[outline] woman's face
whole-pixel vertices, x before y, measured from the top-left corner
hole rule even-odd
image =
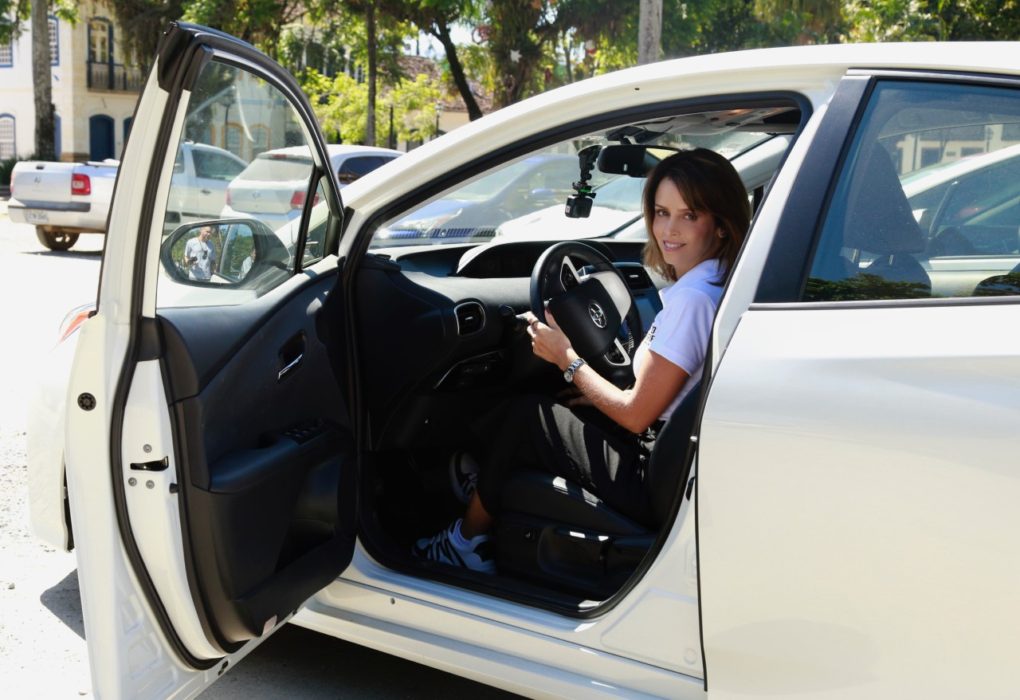
[[[677,186],[670,179],[663,179],[656,188],[652,228],[652,233],[665,261],[673,266],[678,278],[700,263],[714,256],[719,250],[721,229],[716,226],[714,218],[710,213],[695,211],[688,206]]]

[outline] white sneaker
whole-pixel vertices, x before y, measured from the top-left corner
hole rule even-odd
[[[465,548],[458,547],[455,543],[456,539],[466,539],[458,536],[461,522],[459,518],[447,528],[430,538],[423,538],[417,541],[412,549],[412,553],[418,558],[464,568],[483,573],[494,574],[496,569],[491,550],[492,546],[488,535],[479,535],[467,540]]]
[[[450,479],[453,492],[462,503],[467,504],[477,487],[479,465],[473,457],[466,452],[458,451],[452,455],[449,464]]]

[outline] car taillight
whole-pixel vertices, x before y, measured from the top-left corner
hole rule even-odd
[[[225,203],[228,207],[232,205],[232,197],[231,190],[228,188],[226,191]]]
[[[88,175],[77,173],[72,174],[71,187],[71,195],[87,195],[91,193],[91,183]]]
[[[306,199],[306,193],[302,190],[298,190],[293,193],[290,203],[292,209],[299,209],[304,206]],[[320,194],[316,193],[313,200],[313,206],[317,205],[321,200]]]

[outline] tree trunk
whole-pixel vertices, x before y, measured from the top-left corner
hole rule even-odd
[[[367,15],[366,20],[368,65],[368,100],[366,117],[367,121],[365,133],[366,145],[376,146],[376,126],[375,122],[376,102],[377,58],[377,45],[375,13],[374,3],[369,2],[366,9]]]
[[[49,40],[48,7],[46,0],[32,0],[31,7],[32,61],[35,111],[35,157],[42,160],[56,160],[54,140],[54,108],[52,102],[52,85],[50,44]]]
[[[648,64],[659,60],[661,48],[662,0],[640,0],[639,15],[638,60],[638,64]]]
[[[467,108],[470,121],[482,117],[482,112],[475,99],[465,75],[457,54],[456,47],[450,35],[448,26],[443,22],[435,22],[432,27],[431,33],[438,38],[444,48],[452,76],[460,94]]]
[[[566,31],[562,32],[563,48],[565,59],[565,71],[567,83],[572,83],[574,80],[571,56],[571,42]]]

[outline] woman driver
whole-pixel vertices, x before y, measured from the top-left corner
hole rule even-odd
[[[663,306],[637,350],[633,362],[636,382],[628,389],[618,388],[582,361],[549,313],[547,325],[527,314],[534,354],[564,370],[574,367],[573,384],[580,393],[565,406],[546,396],[524,396],[513,403],[481,464],[476,490],[470,494],[466,514],[438,534],[418,541],[412,550],[420,558],[488,573],[495,573],[488,532],[499,511],[501,485],[517,465],[539,466],[584,487],[616,510],[640,522],[650,524],[649,496],[644,485],[644,468],[657,432],[684,396],[700,379],[713,321],[727,274],[732,268],[749,224],[750,209],[742,181],[728,160],[713,151],[701,148],[676,153],[661,161],[649,175],[643,194],[643,212],[649,234],[643,262],[674,283],[661,292]]]

